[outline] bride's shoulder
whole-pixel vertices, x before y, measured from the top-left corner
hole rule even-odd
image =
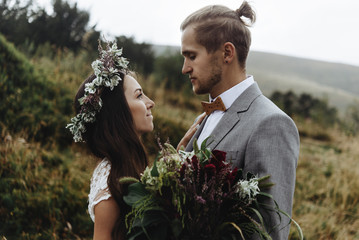
[[[100,161],[94,170],[91,180],[89,198],[89,205],[88,207],[89,213],[93,221],[94,221],[94,206],[100,202],[109,199],[111,196],[110,192],[108,188],[107,180],[111,169],[111,165],[109,161],[106,159],[102,159],[104,160]]]
[[[99,162],[95,168],[93,173],[92,178],[97,177],[99,177],[107,175],[106,177],[107,177],[111,169],[111,166],[109,161],[105,158]]]
[[[107,181],[111,168],[110,162],[105,158],[106,159],[102,159],[97,165],[93,172],[91,179],[91,190],[94,189],[100,188],[101,189],[105,189],[107,186]]]

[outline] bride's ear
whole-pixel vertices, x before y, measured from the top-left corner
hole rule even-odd
[[[230,42],[226,42],[225,44],[224,42],[223,49],[223,59],[224,63],[231,63],[235,57],[235,46]]]

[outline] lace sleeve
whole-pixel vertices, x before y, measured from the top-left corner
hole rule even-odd
[[[91,180],[89,197],[88,202],[89,202],[88,207],[88,211],[91,218],[93,222],[95,222],[94,207],[101,201],[109,199],[111,196],[111,194],[108,188],[107,181],[110,172],[111,166],[109,162],[105,159],[103,159],[94,170]]]

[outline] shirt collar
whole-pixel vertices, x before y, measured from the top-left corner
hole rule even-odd
[[[231,88],[227,90],[219,95],[221,98],[227,110],[229,108],[233,103],[248,87],[254,83],[254,77],[250,75],[245,79]],[[217,97],[213,99],[209,96],[209,98],[210,102],[214,101]]]

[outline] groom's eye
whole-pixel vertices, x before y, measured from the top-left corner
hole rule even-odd
[[[191,55],[189,56],[190,60],[195,60],[196,56],[197,55]]]

